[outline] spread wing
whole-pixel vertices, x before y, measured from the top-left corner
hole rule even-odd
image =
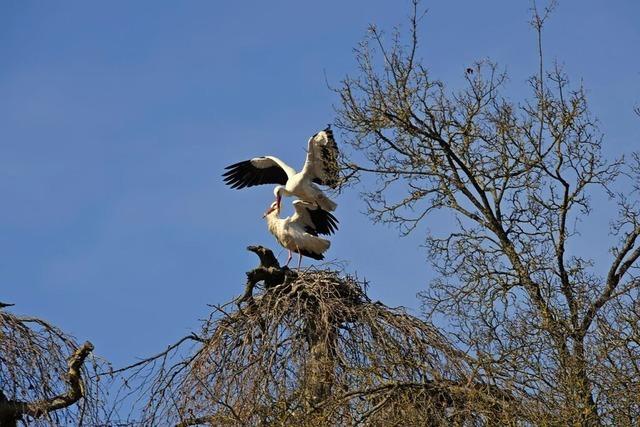
[[[271,156],[264,156],[236,163],[225,168],[226,172],[222,175],[225,183],[235,189],[240,189],[253,186],[265,184],[276,184],[285,185],[290,176],[294,175],[295,171],[278,158]]]
[[[338,220],[329,212],[322,209],[315,204],[296,199],[293,203],[295,212],[290,221],[300,224],[306,232],[314,236],[321,234],[329,235],[335,233],[338,228]]]
[[[338,162],[339,150],[331,129],[328,127],[324,130],[319,132],[309,140],[307,156],[303,170],[311,175],[313,182],[333,188],[336,188],[339,180],[339,169]]]

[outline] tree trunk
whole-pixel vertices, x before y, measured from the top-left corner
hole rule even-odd
[[[576,341],[575,348],[575,383],[582,413],[581,413],[579,425],[583,427],[589,427],[601,425],[596,404],[591,391],[591,383],[587,374],[587,365],[585,357],[584,343],[582,339]]]
[[[337,335],[337,329],[335,325],[331,325],[321,322],[312,310],[307,319],[307,339],[309,346],[309,360],[307,364],[307,371],[305,388],[306,392],[306,400],[311,408],[322,402],[330,396],[332,390],[335,366],[334,365],[334,358]]]

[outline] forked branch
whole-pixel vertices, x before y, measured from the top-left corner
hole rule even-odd
[[[81,347],[77,348],[74,352],[68,359],[68,368],[66,381],[67,385],[67,390],[63,393],[51,398],[31,402],[14,400],[8,400],[2,391],[0,391],[0,426],[15,426],[20,419],[25,415],[37,418],[54,411],[68,407],[74,404],[84,396],[85,392],[81,374],[81,369],[90,352],[92,352],[94,348],[93,344],[87,341]]]

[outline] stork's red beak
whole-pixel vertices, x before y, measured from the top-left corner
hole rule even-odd
[[[277,208],[280,209],[281,201],[281,197],[279,194],[276,198]]]
[[[262,217],[263,218],[264,218],[272,212],[277,209],[278,209],[277,206],[274,206],[272,205],[265,211]]]

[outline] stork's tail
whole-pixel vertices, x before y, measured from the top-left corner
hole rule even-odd
[[[327,211],[333,211],[337,208],[337,204],[323,194],[321,194],[317,197],[316,201],[319,206],[323,209]]]
[[[310,251],[304,250],[298,250],[300,251],[295,251],[297,252],[303,256],[317,260],[322,260],[324,259],[324,255],[321,253],[315,253]]]
[[[308,247],[304,249],[299,249],[295,251],[300,254],[316,260],[323,260],[324,258],[323,253],[329,249],[330,245],[330,241],[322,238],[314,237],[309,243]]]

